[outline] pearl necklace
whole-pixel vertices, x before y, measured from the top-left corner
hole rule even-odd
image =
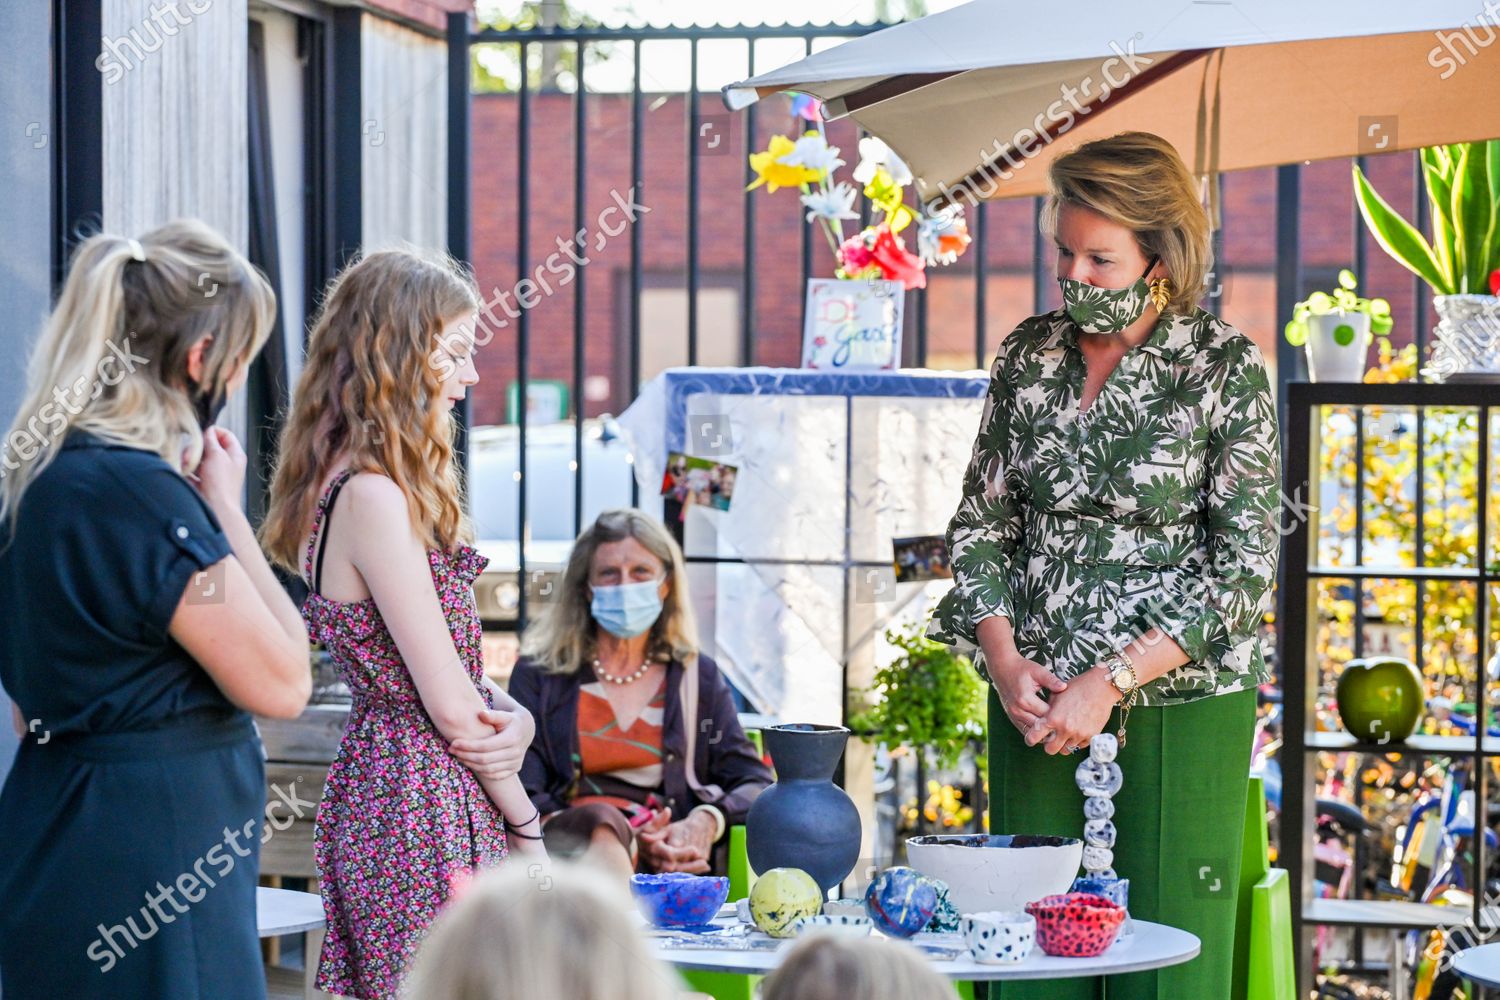
[[[593,658],[592,663],[596,677],[610,683],[623,686],[639,680],[644,677],[654,664],[653,659],[647,658],[638,669],[628,675],[616,676],[602,671],[599,658]]]

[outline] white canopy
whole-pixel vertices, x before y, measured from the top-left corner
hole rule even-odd
[[[723,89],[725,103],[736,110],[772,93],[793,89],[823,99],[827,118],[850,117],[891,146],[913,168],[921,198],[960,197],[960,184],[981,198],[1043,194],[1047,161],[1077,144],[1128,129],[1142,129],[1166,136],[1198,174],[1500,137],[1500,0],[1135,0],[1035,3],[1024,0],[975,0],[962,6],[872,33]]]

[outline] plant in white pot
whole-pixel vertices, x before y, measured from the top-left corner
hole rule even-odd
[[[1290,345],[1306,347],[1309,377],[1312,381],[1331,382],[1362,382],[1366,371],[1367,353],[1373,337],[1387,337],[1393,325],[1389,303],[1383,298],[1369,299],[1356,295],[1357,278],[1349,269],[1342,269],[1338,276],[1338,286],[1331,292],[1314,292],[1306,299],[1295,304],[1293,317],[1285,327],[1285,335]]]
[[[1356,165],[1353,175],[1356,200],[1368,228],[1389,255],[1424,280],[1434,290],[1434,305],[1439,315],[1432,366],[1423,373],[1440,379],[1453,375],[1500,377],[1500,248],[1500,139],[1423,148],[1420,152],[1425,186],[1431,207],[1430,237],[1426,237],[1389,206]]]

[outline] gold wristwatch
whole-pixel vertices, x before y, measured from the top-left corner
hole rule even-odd
[[[1100,664],[1105,670],[1111,683],[1120,693],[1122,702],[1131,697],[1138,685],[1138,679],[1133,665],[1123,652],[1115,651],[1104,658]]]

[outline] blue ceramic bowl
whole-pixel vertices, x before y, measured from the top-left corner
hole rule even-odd
[[[1093,894],[1106,898],[1120,906],[1128,909],[1129,879],[1123,878],[1106,878],[1095,876],[1079,876],[1074,881],[1069,891]]]
[[[888,935],[900,938],[909,938],[918,933],[930,923],[939,903],[938,887],[933,881],[912,868],[898,866],[880,872],[868,888],[865,899],[866,912],[877,929]]]
[[[666,929],[693,929],[705,927],[717,916],[729,893],[729,880],[725,877],[702,876],[683,873],[662,873],[658,874],[634,874],[631,879],[632,891],[644,913],[655,926]]]

